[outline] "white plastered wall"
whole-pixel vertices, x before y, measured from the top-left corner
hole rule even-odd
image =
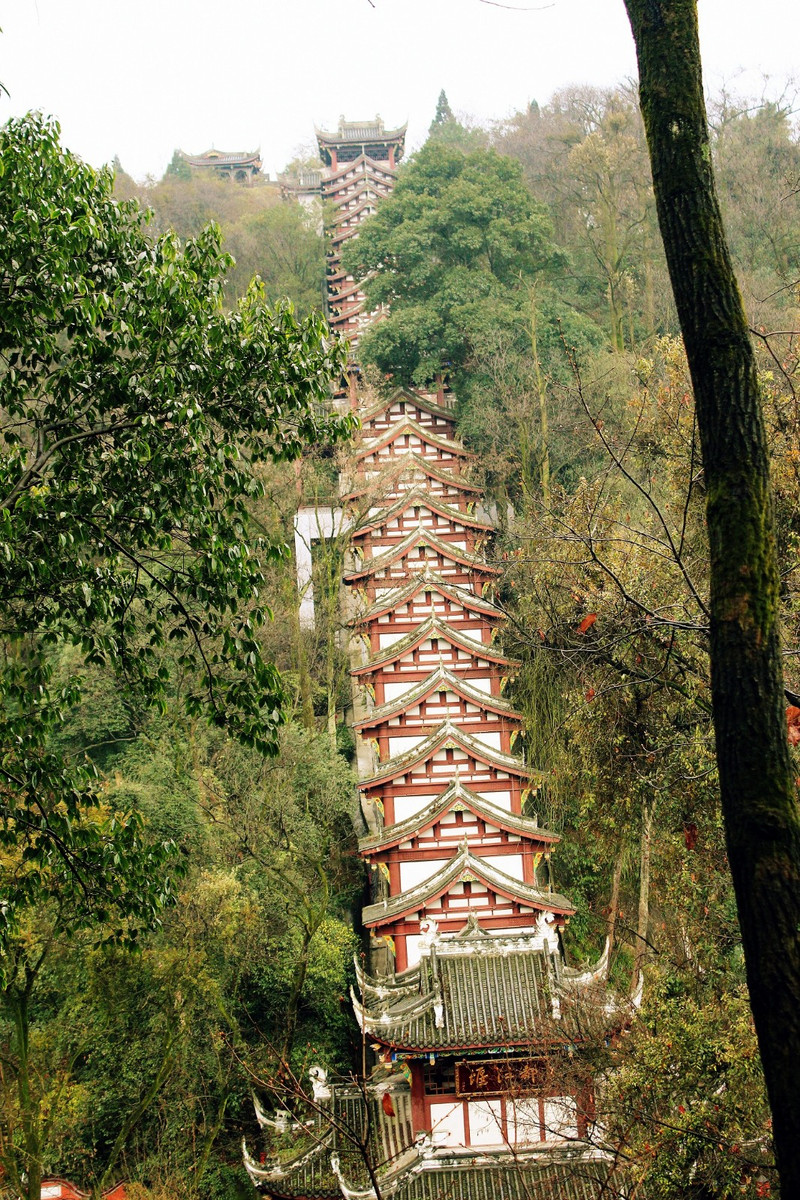
[[[299,617],[302,628],[313,628],[315,619],[314,614],[312,547],[314,542],[333,537],[346,530],[349,524],[341,509],[328,507],[303,507],[297,511],[294,521],[294,539],[298,592],[300,599]]]

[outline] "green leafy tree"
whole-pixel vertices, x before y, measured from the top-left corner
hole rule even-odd
[[[67,708],[80,700],[80,679],[53,680],[52,647],[71,643],[88,663],[110,664],[144,704],[162,704],[176,676],[188,711],[206,716],[266,752],[275,748],[283,695],[278,673],[262,653],[258,630],[267,616],[260,602],[265,566],[283,553],[282,544],[266,537],[248,539],[248,505],[263,490],[256,467],[263,460],[296,458],[307,443],[347,436],[352,421],[325,414],[331,377],[339,370],[340,353],[326,341],[321,319],[299,323],[288,305],[272,311],[256,285],[230,315],[219,304],[227,260],[213,227],[182,246],[172,234],[152,239],[137,204],[114,201],[111,172],[96,172],[59,146],[58,127],[37,117],[9,123],[0,140],[0,353],[1,360],[0,551],[5,565],[0,588],[2,671],[0,842],[19,851],[19,860],[2,877],[3,919],[41,894],[51,867],[99,905],[131,868],[137,885],[135,855],[112,849],[95,822],[79,819],[98,802],[92,763],[59,751],[52,741]],[[121,856],[113,877],[103,867],[109,853]]]
[[[489,143],[489,135],[487,131],[471,122],[466,125],[454,115],[443,89],[438,99],[434,118],[429,128],[428,141],[450,146],[466,153],[488,148]]]
[[[280,200],[274,188],[258,185],[251,187],[230,187],[230,181],[211,171],[190,171],[188,175],[167,172],[159,182],[141,186],[136,193],[143,207],[149,207],[153,210],[152,225],[157,233],[162,234],[171,231],[183,239],[197,238],[211,222],[218,224],[223,233],[247,217],[256,215],[266,208],[279,205]]]
[[[325,269],[324,242],[318,228],[322,213],[309,213],[298,203],[282,202],[244,217],[226,231],[225,245],[236,261],[226,277],[226,292],[232,299],[245,293],[252,277],[256,274],[263,283],[267,298],[273,303],[289,297],[300,315],[322,310],[323,284]]]
[[[570,270],[561,294],[606,325],[614,349],[633,348],[645,337],[674,329],[674,316],[662,293],[669,294],[658,240],[644,131],[635,96],[631,88],[600,89],[582,86],[559,90],[542,109],[536,106],[516,115],[498,137],[498,148],[520,160],[532,193],[549,207],[559,241],[570,251]]]
[[[551,225],[543,207],[532,198],[517,163],[492,151],[467,151],[433,138],[402,173],[395,191],[345,250],[352,273],[366,276],[365,290],[371,303],[386,305],[389,313],[365,333],[360,349],[362,357],[403,381],[425,386],[441,370],[447,369],[460,399],[461,431],[490,470],[490,486],[497,496],[540,498],[548,505],[553,471],[576,472],[569,427],[575,414],[566,412],[560,397],[575,361],[581,361],[603,342],[602,332],[592,320],[559,297],[554,281],[567,262],[553,242]]]
[[[476,338],[468,370],[459,384],[459,429],[469,446],[481,456],[489,492],[498,499],[509,499],[516,505],[541,502],[547,507],[551,505],[552,479],[566,485],[585,474],[593,459],[584,440],[575,435],[581,416],[569,383],[574,366],[594,359],[606,342],[602,330],[589,318],[559,299],[554,286],[529,286],[526,303],[522,298],[511,322],[486,326]]]
[[[17,905],[12,928],[5,928],[0,963],[0,1057],[3,1085],[0,1107],[0,1166],[20,1197],[39,1200],[45,1158],[64,1091],[70,1080],[75,1059],[85,1048],[76,1033],[58,1047],[42,1038],[42,1009],[61,1007],[66,997],[51,998],[46,983],[52,960],[69,947],[73,956],[87,953],[99,940],[127,947],[138,942],[144,932],[158,924],[174,895],[165,867],[169,865],[170,843],[150,845],[143,835],[138,814],[117,815],[106,806],[99,812],[87,811],[85,795],[79,814],[68,800],[60,807],[72,815],[72,845],[62,835],[59,853],[49,852],[27,839],[22,849],[0,849],[0,870],[6,895],[15,888],[28,898],[31,894],[31,862],[36,864],[37,904]],[[95,871],[100,883],[88,879],[89,870]],[[62,976],[60,983],[69,996],[70,987]],[[55,1054],[48,1067],[47,1050]],[[182,872],[173,862],[173,876]]]
[[[361,357],[406,382],[425,385],[445,368],[456,374],[468,365],[477,339],[492,325],[511,323],[528,298],[525,284],[561,262],[545,210],[529,195],[519,165],[489,149],[470,153],[432,140],[402,172],[394,191],[346,248],[342,259],[347,270],[363,280],[369,304],[388,307],[387,316],[368,331],[361,346]]]
[[[172,177],[183,180],[190,180],[192,176],[191,169],[184,156],[179,149],[176,149],[165,171],[165,178]]]
[[[219,761],[219,769],[225,773],[231,854],[241,854],[268,884],[275,908],[285,922],[286,935],[280,955],[285,971],[280,981],[264,991],[271,1005],[261,1013],[260,1025],[284,1060],[290,1057],[298,1028],[302,1027],[307,978],[325,923],[346,913],[363,881],[360,865],[353,860],[354,830],[358,821],[352,769],[323,734],[313,733],[293,725],[282,731],[280,756],[256,773],[252,753],[229,742]],[[337,1033],[329,1023],[327,1033],[335,1039]],[[322,1031],[315,1034],[318,1045],[324,1039]]]
[[[795,284],[800,268],[800,149],[791,121],[790,99],[745,101],[723,94],[714,104],[710,116],[714,161],[722,208],[732,254],[752,325],[786,329],[786,317],[795,304]]]
[[[254,275],[263,282],[267,301],[274,302],[289,298],[300,315],[322,309],[322,284],[324,277],[324,246],[321,211],[307,211],[301,205],[282,201],[277,188],[265,182],[247,188],[235,187],[212,172],[191,171],[183,158],[174,159],[159,182],[138,188],[124,173],[115,175],[115,194],[120,198],[137,197],[142,205],[152,210],[152,226],[160,233],[174,232],[183,239],[197,238],[211,221],[219,225],[223,248],[234,258],[224,276],[225,303],[232,307],[245,295]]]
[[[528,760],[548,768],[546,787],[534,803],[549,827],[570,829],[554,860],[560,887],[578,902],[580,917],[569,925],[568,952],[596,956],[604,934],[612,942],[611,981],[628,988],[646,974],[643,1012],[622,1044],[602,1121],[650,1195],[684,1197],[689,1179],[695,1195],[766,1195],[775,1173],[766,1100],[746,998],[742,948],[727,857],[714,753],[708,635],[709,575],[700,451],[685,359],[680,343],[662,339],[652,360],[623,363],[616,353],[597,376],[580,379],[586,409],[581,436],[594,438],[605,454],[575,489],[554,488],[552,510],[530,509],[519,522],[505,589],[512,620],[508,636],[512,652],[525,660],[514,701],[525,714]],[[783,561],[782,618],[794,628],[798,609],[793,580],[798,513],[791,391],[763,376]],[[792,687],[796,671],[791,654],[785,662]]]
[[[325,736],[287,725],[280,731],[280,753],[268,758],[186,713],[170,698],[166,715],[132,713],[133,739],[118,736],[124,712],[111,715],[112,743],[101,759],[104,803],[109,811],[138,811],[156,840],[169,835],[180,843],[186,873],[176,882],[177,902],[160,913],[161,928],[139,937],[140,953],[131,954],[115,943],[96,944],[118,916],[109,906],[104,927],[90,907],[78,921],[75,902],[42,901],[26,910],[7,949],[7,982],[0,990],[0,1049],[4,1086],[0,1091],[0,1158],[10,1179],[55,1172],[99,1193],[122,1175],[184,1195],[234,1195],[236,1179],[244,1180],[237,1148],[253,1117],[247,1064],[261,1076],[276,1072],[287,1059],[297,1064],[312,1046],[319,1059],[343,1069],[349,1064],[353,1016],[342,1009],[356,943],[347,915],[361,886],[360,863],[353,851],[356,806],[353,773]],[[68,714],[60,739],[65,746],[93,748],[106,732],[107,716],[99,709],[113,672],[91,667],[83,684],[85,701]],[[145,844],[137,849],[142,887],[161,872]],[[36,1198],[35,1182],[20,1187],[20,1193]]]
[[[606,1098],[616,1144],[651,1197],[660,1200],[682,1197],[742,1197],[752,1200],[771,1195],[775,1175],[769,1136],[769,1117],[757,1047],[741,973],[730,971],[722,995],[683,972],[673,970],[654,980],[641,1015],[627,1036]]]

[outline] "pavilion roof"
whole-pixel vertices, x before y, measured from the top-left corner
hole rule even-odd
[[[441,748],[458,748],[478,761],[520,778],[527,779],[541,774],[527,768],[519,758],[505,753],[490,746],[469,734],[448,718],[425,738],[410,749],[389,759],[380,765],[374,774],[359,781],[360,788],[366,788],[408,772],[410,768],[432,756]]]
[[[372,437],[363,439],[356,457],[358,461],[407,433],[412,434],[430,446],[450,452],[455,457],[472,460],[475,456],[464,448],[458,441],[440,436],[411,418],[404,415],[387,429],[376,434]]]
[[[341,233],[348,233],[353,231],[353,227],[359,223],[356,218],[367,209],[374,210],[375,200],[367,195],[352,208],[348,207],[350,201],[344,195],[340,202],[330,201],[333,206],[341,210],[341,219],[346,218],[348,225],[341,227]],[[338,229],[336,236],[340,235]],[[358,283],[361,281],[353,281]]]
[[[385,129],[382,119],[378,117],[371,121],[359,121],[349,122],[340,116],[337,132],[325,131],[315,126],[315,131],[317,138],[321,145],[335,145],[339,143],[382,142],[395,142],[404,140],[407,129],[407,123],[395,129],[389,130]]]
[[[320,150],[320,157],[328,169],[323,168],[323,192],[329,196],[337,191],[335,184],[346,181],[348,176],[358,179],[372,180],[378,182],[378,175],[389,176],[394,180],[396,176],[396,168],[392,168],[386,160],[374,159],[363,152],[355,157],[338,164],[336,170],[330,169],[330,153],[327,145],[321,145]]]
[[[455,414],[452,408],[440,405],[427,396],[405,387],[399,387],[389,395],[379,400],[364,410],[360,415],[364,425],[382,413],[390,409],[400,401],[407,401],[430,414],[455,423]]]
[[[367,558],[359,569],[345,574],[343,578],[346,583],[353,583],[360,579],[370,577],[385,569],[398,559],[404,557],[410,550],[419,545],[427,546],[449,560],[485,574],[498,576],[502,574],[501,568],[492,566],[481,555],[474,555],[452,543],[441,538],[419,521],[418,526],[410,531],[402,540],[387,548],[383,553]]]
[[[292,1157],[259,1163],[244,1149],[244,1164],[254,1187],[277,1200],[342,1200],[376,1200],[361,1151],[345,1131],[368,1129],[368,1152],[376,1164],[381,1195],[396,1200],[529,1200],[534,1196],[562,1200],[599,1200],[626,1193],[612,1158],[595,1146],[575,1141],[512,1148],[507,1146],[454,1147],[438,1145],[430,1134],[412,1132],[411,1108],[407,1082],[398,1074],[387,1078],[379,1074],[362,1090],[347,1084],[331,1083],[331,1098],[320,1105],[313,1125],[296,1138],[300,1149]],[[382,1104],[384,1094],[391,1096],[391,1105]]]
[[[521,720],[521,714],[504,698],[492,695],[472,685],[460,675],[451,671],[442,662],[429,676],[415,684],[399,696],[372,710],[368,716],[354,723],[353,728],[360,729],[380,724],[424,699],[433,692],[449,690],[487,711],[491,711],[515,720]]]
[[[362,922],[365,926],[383,925],[390,921],[419,910],[447,892],[452,886],[462,881],[478,880],[502,896],[543,912],[551,912],[570,917],[576,910],[566,897],[527,884],[499,870],[490,860],[472,854],[466,840],[457,854],[427,879],[397,895],[365,907],[362,911]]]
[[[575,1044],[604,1037],[627,1024],[641,1000],[617,996],[607,988],[608,944],[597,962],[584,969],[564,966],[552,911],[545,909],[534,927],[514,935],[486,932],[472,913],[459,934],[440,934],[436,922],[420,944],[420,961],[415,966],[391,977],[370,977],[356,961],[356,976],[362,1000],[353,997],[357,1016],[365,1033],[398,1051],[414,1055],[514,1047]]]
[[[322,168],[312,169],[306,168],[293,175],[278,174],[278,181],[280,185],[290,191],[303,192],[319,190],[323,179],[323,172]]]
[[[556,1043],[573,1038],[576,1032],[563,1023],[560,996],[562,965],[557,936],[545,918],[563,898],[552,896],[555,905],[541,908],[544,915],[534,928],[515,936],[488,933],[473,918],[457,936],[440,936],[437,930],[429,940],[413,976],[414,991],[375,986],[383,981],[368,979],[362,1001],[354,998],[355,1013],[365,1034],[400,1051],[424,1053]],[[405,974],[395,977],[399,985]]]
[[[247,152],[241,151],[223,151],[212,148],[199,155],[191,155],[181,151],[181,155],[188,165],[197,167],[252,166],[261,168],[262,162],[259,150]]]
[[[329,1130],[312,1140],[301,1141],[301,1148],[295,1155],[282,1160],[275,1158],[260,1165],[249,1155],[245,1145],[243,1149],[245,1168],[255,1188],[266,1192],[272,1197],[312,1197],[316,1200],[340,1200],[341,1192],[338,1182],[330,1167],[330,1156],[334,1141],[333,1131]]]
[[[436,824],[445,814],[454,809],[466,809],[486,822],[526,838],[544,843],[554,844],[560,840],[559,835],[539,826],[536,819],[522,816],[496,806],[466,787],[456,778],[443,793],[423,809],[404,820],[359,840],[359,851],[364,855],[387,849],[421,834]]]
[[[315,1102],[311,1121],[294,1123],[294,1127],[280,1136],[289,1143],[282,1155],[275,1154],[258,1164],[244,1148],[244,1164],[254,1186],[272,1197],[302,1197],[306,1200],[342,1200],[340,1185],[331,1166],[331,1157],[337,1154],[348,1166],[348,1173],[364,1186],[369,1183],[362,1154],[355,1148],[349,1131],[367,1130],[369,1154],[391,1172],[414,1144],[409,1086],[404,1077],[395,1071],[387,1075],[386,1068],[380,1068],[364,1089],[351,1083],[330,1082],[328,1098]],[[262,1127],[278,1128],[278,1123],[267,1116],[256,1101],[256,1115]],[[384,1091],[393,1097],[389,1112],[381,1102]]]
[[[505,666],[511,669],[518,666],[519,662],[506,657],[489,643],[476,640],[454,626],[443,621],[435,614],[433,614],[404,637],[381,649],[371,656],[366,663],[351,670],[351,674],[355,676],[372,673],[384,666],[388,665],[412,651],[425,639],[440,638],[484,661]]]
[[[353,536],[358,537],[380,527],[413,506],[424,506],[441,516],[465,526],[489,532],[493,531],[494,527],[490,522],[485,521],[448,504],[442,499],[432,495],[417,485],[399,498],[391,505],[366,518],[364,523],[355,529]]]
[[[469,610],[500,620],[506,620],[506,614],[499,609],[490,601],[478,596],[467,588],[451,583],[426,566],[423,570],[414,573],[408,582],[395,589],[386,592],[361,614],[350,620],[349,624],[357,626],[371,622],[380,616],[406,604],[420,591],[429,590],[436,592]]]
[[[346,501],[354,499],[376,490],[377,484],[385,484],[391,481],[392,476],[402,476],[407,470],[420,470],[429,477],[443,483],[447,483],[465,492],[481,493],[481,488],[465,479],[462,475],[456,473],[434,460],[428,459],[417,453],[409,451],[388,460],[375,475],[367,486],[354,490],[342,498]]]
[[[487,1147],[445,1151],[431,1154],[427,1161],[422,1157],[426,1150],[419,1151],[416,1161],[400,1164],[392,1174],[381,1180],[381,1195],[392,1195],[393,1200],[507,1200],[529,1200],[533,1197],[563,1200],[595,1200],[624,1194],[613,1159],[580,1142],[567,1148],[549,1146],[541,1150],[529,1150]],[[386,1188],[391,1181],[391,1194]]]

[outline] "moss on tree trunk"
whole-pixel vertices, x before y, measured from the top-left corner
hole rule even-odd
[[[715,191],[702,85],[695,0],[625,0],[637,47],[642,110],[649,144],[659,220],[695,392],[707,489],[707,513],[711,560],[711,651],[713,708],[725,830],[745,953],[749,990],[773,1117],[773,1127],[783,1195],[800,1197],[800,1084],[796,1075],[800,1054],[800,829],[785,729],[778,621],[778,575],[770,493],[767,441],[747,323],[728,250]]]

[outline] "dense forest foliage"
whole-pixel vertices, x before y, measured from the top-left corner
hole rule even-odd
[[[401,167],[398,186],[348,252],[353,271],[370,273],[368,298],[391,309],[362,344],[367,389],[426,383],[445,365],[457,397],[461,435],[480,455],[501,522],[494,553],[506,568],[498,596],[508,615],[505,644],[523,663],[513,695],[525,714],[527,760],[546,774],[533,803],[543,823],[564,835],[553,865],[556,883],[577,905],[567,948],[573,962],[597,955],[610,935],[613,985],[632,992],[646,975],[642,1013],[613,1052],[604,1133],[654,1197],[775,1195],[767,1110],[749,1009],[717,796],[707,661],[707,556],[701,471],[691,393],[658,235],[642,124],[632,91],[573,88],[490,129],[465,129],[441,102],[426,145]],[[297,1071],[312,1059],[345,1071],[361,1056],[346,997],[363,882],[352,851],[359,828],[337,603],[343,546],[334,539],[316,565],[317,627],[301,630],[292,555],[264,555],[257,603],[274,615],[252,632],[262,658],[282,673],[283,717],[273,750],[186,701],[198,677],[177,636],[154,645],[155,691],[50,611],[3,633],[3,667],[17,715],[24,709],[19,672],[39,670],[52,707],[35,751],[91,778],[95,822],[118,817],[134,840],[122,856],[152,855],[153,908],[128,939],[137,915],[97,901],[72,920],[76,898],[48,859],[50,886],[27,893],[6,933],[0,1014],[0,1161],[13,1181],[37,1144],[43,1169],[97,1190],[125,1176],[143,1197],[250,1195],[238,1146],[256,1138],[250,1092],[287,1062]],[[800,146],[788,101],[740,102],[726,94],[710,106],[721,200],[759,355],[772,450],[782,559],[787,688],[799,692],[796,566],[800,528],[796,334],[800,264]],[[224,304],[236,314],[256,273],[269,303],[289,296],[301,317],[321,308],[324,270],[322,215],[282,201],[276,189],[184,175],[175,160],[162,181],[141,187],[117,170],[117,197],[153,208],[143,239],[195,245],[211,219],[236,262],[224,275]],[[265,453],[249,490],[239,485],[240,539],[252,554],[290,542],[296,504],[331,497],[338,450],[308,429],[302,468]],[[0,840],[4,894],[30,870],[10,841]],[[37,538],[53,513],[22,513]],[[109,616],[101,611],[92,628],[106,636]]]

